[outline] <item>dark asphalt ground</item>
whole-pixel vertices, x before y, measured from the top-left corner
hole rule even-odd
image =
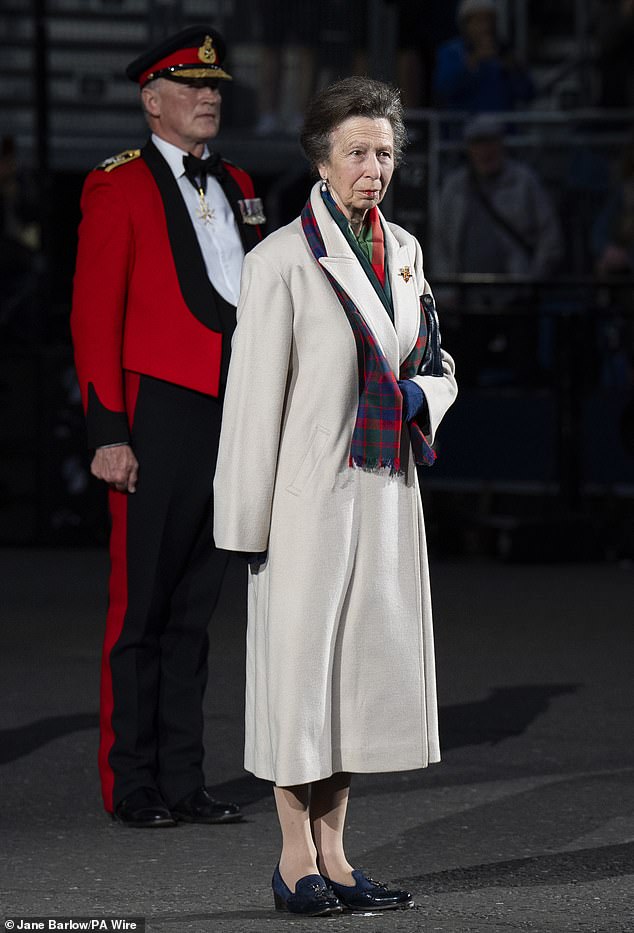
[[[486,562],[432,562],[432,574],[444,761],[426,771],[355,777],[346,844],[352,861],[379,878],[407,884],[417,898],[414,910],[369,916],[347,915],[329,919],[299,919],[273,911],[270,884],[280,845],[269,786],[246,775],[241,766],[244,614],[240,562],[232,563],[221,604],[212,622],[211,678],[206,703],[208,780],[217,794],[243,803],[246,820],[239,825],[142,831],[115,826],[101,811],[96,765],[99,657],[105,599],[106,557],[101,550],[0,550],[2,699],[0,713],[0,931],[5,918],[17,916],[143,916],[151,933],[266,933],[274,931],[493,933],[536,930],[545,933],[624,933],[634,931],[634,567],[610,565],[513,566]]]

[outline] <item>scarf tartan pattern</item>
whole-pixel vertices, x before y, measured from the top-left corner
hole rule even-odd
[[[385,285],[385,263],[384,240],[383,232],[381,226],[379,212],[377,207],[373,207],[366,215],[366,228],[364,232],[364,239],[369,255],[369,260],[374,272],[383,288]]]
[[[359,364],[359,403],[349,457],[349,466],[372,472],[388,471],[391,476],[402,472],[400,455],[402,424],[402,396],[395,376],[363,317],[353,301],[326,269],[320,265],[343,308],[354,336]],[[327,255],[324,243],[309,198],[301,214],[302,229],[316,261]],[[426,318],[421,306],[421,322],[416,344],[400,368],[399,379],[410,378],[418,373],[427,345],[427,331]],[[427,442],[420,427],[413,421],[408,424],[415,463],[432,465],[436,458],[435,452]]]

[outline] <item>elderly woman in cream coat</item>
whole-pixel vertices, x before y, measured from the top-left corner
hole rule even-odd
[[[432,620],[424,524],[415,462],[432,464],[434,433],[457,393],[451,358],[440,347],[435,306],[424,273],[420,246],[408,232],[386,221],[378,209],[404,145],[405,133],[398,91],[372,79],[349,78],[325,89],[310,103],[301,143],[319,177],[300,218],[270,236],[246,257],[225,402],[215,489],[214,533],[217,547],[249,553],[245,768],[272,783],[282,832],[282,853],[272,881],[276,908],[307,914],[411,906],[411,895],[372,881],[348,863],[342,842],[351,773],[417,769],[439,760]]]

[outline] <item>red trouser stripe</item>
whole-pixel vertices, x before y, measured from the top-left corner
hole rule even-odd
[[[100,717],[101,733],[98,761],[105,809],[109,812],[113,812],[113,798],[114,776],[109,763],[109,755],[114,743],[114,732],[112,726],[113,700],[112,674],[110,666],[110,654],[121,633],[128,605],[127,566],[127,520],[128,494],[109,490],[109,506],[112,524],[110,539],[110,558],[109,599],[104,640],[102,652]],[[126,402],[129,421],[131,426],[141,377],[133,373],[125,373]]]

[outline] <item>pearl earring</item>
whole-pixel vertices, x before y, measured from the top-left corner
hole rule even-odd
[[[328,189],[328,183],[326,178],[322,178],[321,185],[321,191],[325,193]]]

